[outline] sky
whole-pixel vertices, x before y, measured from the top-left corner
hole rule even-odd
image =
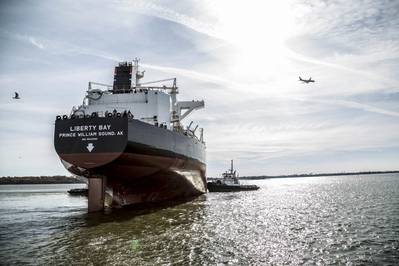
[[[54,150],[53,143],[54,122],[56,114],[68,114],[72,107],[81,104],[89,81],[112,83],[114,66],[121,61],[130,61],[137,57],[146,73],[145,81],[174,77],[178,80],[180,100],[205,100],[205,109],[196,111],[184,121],[187,125],[191,120],[203,127],[207,150],[207,176],[218,176],[229,167],[229,161],[233,159],[240,175],[269,175],[303,173],[391,170],[399,170],[399,15],[399,1],[331,1],[309,0],[263,1],[196,0],[186,1],[123,0],[115,1],[14,1],[0,0],[0,176],[17,176],[67,174]],[[306,84],[298,81],[298,76],[315,79],[316,83]],[[14,91],[18,91],[23,99],[17,101],[12,100]]]

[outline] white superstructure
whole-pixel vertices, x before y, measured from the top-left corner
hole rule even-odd
[[[88,90],[81,106],[73,108],[71,115],[80,116],[96,115],[101,117],[113,114],[125,114],[127,113],[135,119],[172,130],[182,130],[180,122],[184,118],[195,109],[199,109],[204,107],[204,101],[177,101],[176,96],[178,89],[175,78],[149,82],[140,83],[140,79],[144,77],[144,71],[139,71],[138,61],[137,59],[132,63],[120,63],[115,72],[114,86],[92,82],[89,82]],[[149,84],[160,84],[167,81],[173,81],[173,86],[146,86]],[[195,133],[190,128],[191,124],[185,131]],[[131,80],[135,76],[134,85]],[[106,89],[98,89],[99,86]],[[202,140],[202,128],[201,131],[200,129]]]
[[[235,186],[240,186],[240,183],[238,179],[238,175],[234,169],[233,166],[233,160],[231,160],[231,168],[224,173],[222,174],[223,180],[222,178],[222,182],[224,185]]]

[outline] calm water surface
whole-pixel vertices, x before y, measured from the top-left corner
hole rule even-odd
[[[155,265],[162,264],[185,265],[203,265],[226,264],[236,265],[327,264],[368,264],[399,265],[399,174],[379,175],[293,178],[252,181],[262,188],[256,192],[209,193],[190,202],[164,208],[147,211],[130,210],[116,211],[105,214],[86,214],[87,200],[83,197],[72,197],[67,194],[66,190],[82,185],[38,185],[0,186],[0,264],[35,264],[39,265],[58,264],[87,265]]]

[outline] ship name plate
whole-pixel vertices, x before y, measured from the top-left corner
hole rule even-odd
[[[57,152],[62,154],[81,153],[122,152],[126,146],[128,126],[127,118],[121,117],[94,117],[96,118],[78,119],[73,119],[57,120],[55,126],[54,144]],[[96,147],[92,151],[88,151],[87,146],[91,143]]]

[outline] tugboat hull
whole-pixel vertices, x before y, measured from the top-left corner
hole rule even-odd
[[[109,206],[122,206],[134,204],[159,202],[167,200],[196,196],[206,192],[206,182],[205,145],[196,139],[183,134],[145,123],[141,121],[124,117],[92,117],[76,119],[64,119],[56,121],[54,141],[55,148],[64,165],[71,173],[89,178],[100,178],[104,181],[96,190],[103,189],[106,194],[105,204]],[[89,206],[90,202],[90,179],[89,181]]]
[[[208,182],[207,185],[209,192],[228,192],[245,191],[258,190],[259,188],[258,186],[254,185],[235,185],[237,186],[232,185],[220,184],[213,182]]]

